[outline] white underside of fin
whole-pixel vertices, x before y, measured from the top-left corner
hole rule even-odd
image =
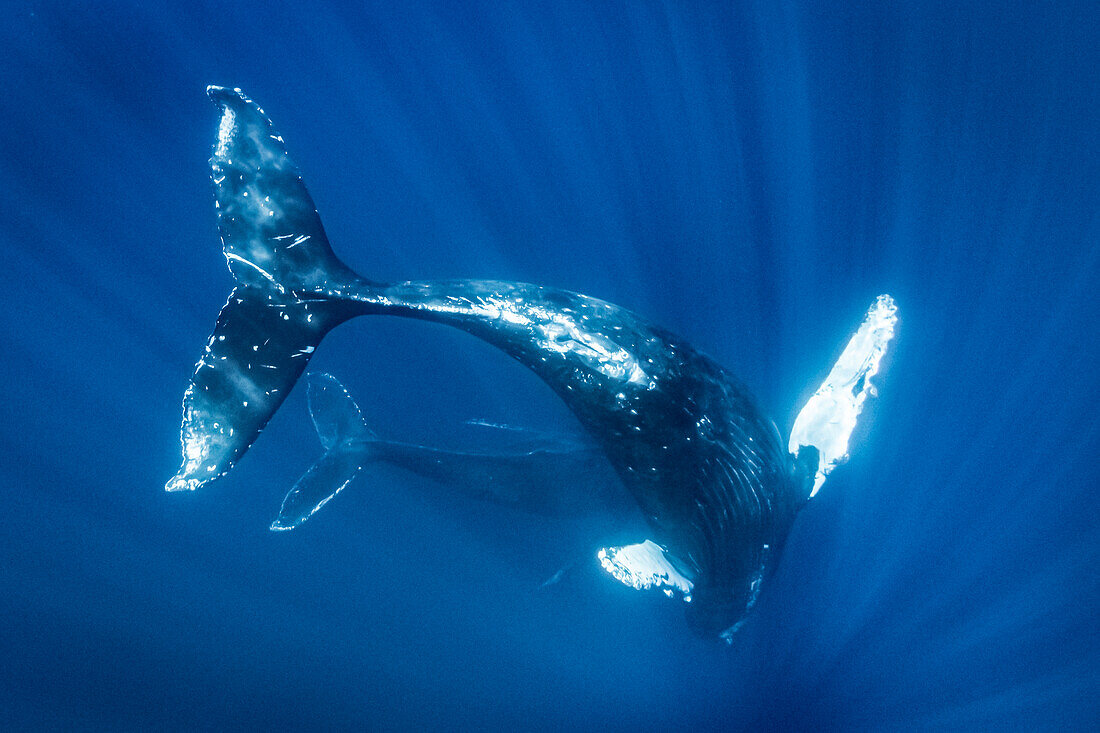
[[[789,451],[797,456],[800,446],[814,446],[819,452],[819,464],[811,496],[815,495],[832,469],[848,458],[849,441],[866,398],[877,393],[869,380],[878,373],[880,363],[895,332],[897,321],[897,308],[891,296],[881,294],[872,305],[864,320],[823,383],[797,416],[789,441]]]
[[[638,590],[660,588],[669,598],[679,594],[685,602],[690,602],[693,584],[670,563],[663,548],[649,540],[642,543],[617,547],[612,547],[600,549],[597,556],[604,570],[622,583]]]

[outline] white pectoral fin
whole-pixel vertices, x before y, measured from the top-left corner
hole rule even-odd
[[[876,394],[870,379],[878,373],[880,363],[894,334],[897,323],[897,308],[890,295],[880,295],[872,305],[862,323],[847,345],[825,380],[797,416],[789,439],[789,451],[797,457],[800,447],[809,446],[816,448],[820,456],[811,496],[815,495],[832,469],[848,458],[849,441],[867,396]]]
[[[604,548],[598,551],[597,556],[603,569],[623,584],[639,590],[658,588],[670,597],[681,596],[685,602],[690,602],[693,582],[676,568],[663,548],[650,540],[637,544]]]

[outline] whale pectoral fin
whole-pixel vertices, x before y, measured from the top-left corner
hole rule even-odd
[[[685,567],[684,563],[678,561],[666,552],[664,548],[648,539],[641,543],[600,549],[597,554],[597,558],[605,571],[623,584],[638,590],[657,588],[662,590],[669,597],[681,596],[684,601],[690,602],[694,584],[687,574],[679,569]]]
[[[810,460],[816,459],[816,471],[810,497],[815,495],[832,469],[848,458],[849,440],[867,397],[877,394],[870,380],[878,373],[880,364],[894,335],[898,319],[896,306],[890,295],[880,295],[868,311],[863,322],[848,343],[822,384],[798,414],[791,432],[788,449],[798,459],[803,448],[812,446],[817,452],[817,456],[809,455]]]

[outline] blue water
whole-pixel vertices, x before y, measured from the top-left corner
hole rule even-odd
[[[6,2],[0,32],[0,249],[4,257],[0,573],[0,727],[32,729],[843,729],[1095,729],[1100,723],[1100,534],[1098,484],[1100,201],[1098,141],[1100,12],[1094,3],[284,3],[100,3]],[[320,452],[299,388],[233,473],[192,496],[161,491],[178,464],[180,397],[231,282],[218,243],[206,162],[218,116],[202,92],[208,83],[243,87],[273,117],[311,189],[336,251],[370,279],[477,277],[530,281],[581,291],[631,308],[685,337],[739,374],[784,432],[876,294],[893,293],[903,321],[851,456],[799,517],[777,574],[731,647],[693,638],[677,603],[583,574],[543,590],[538,573],[554,556],[554,529],[390,471],[363,477],[300,531],[268,532],[284,492]],[[313,362],[347,382],[376,430],[394,438],[440,442],[468,417],[572,431],[573,420],[541,382],[494,350],[456,331],[394,319],[359,319],[332,333]]]

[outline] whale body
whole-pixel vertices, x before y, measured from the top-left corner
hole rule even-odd
[[[445,324],[465,331],[499,348],[542,378],[575,414],[640,508],[652,533],[643,549],[657,554],[684,579],[676,588],[691,588],[686,612],[689,625],[703,636],[728,638],[756,600],[762,578],[773,564],[798,512],[815,489],[815,479],[836,459],[815,448],[811,438],[790,450],[743,385],[723,367],[676,336],[615,305],[585,295],[531,284],[485,280],[413,281],[389,284],[370,281],[353,272],[333,254],[312,200],[280,137],[262,110],[240,91],[211,86],[207,92],[222,111],[211,165],[223,252],[236,282],[183,398],[182,465],[166,490],[192,490],[228,472],[256,438],[296,382],[323,337],[338,324],[359,315],[401,316]]]
[[[444,448],[381,438],[369,429],[357,404],[337,378],[320,372],[306,376],[308,407],[325,453],[307,470],[285,497],[271,530],[286,531],[302,525],[349,484],[366,466],[382,463],[428,479],[459,494],[544,518],[573,518],[594,517],[616,525],[625,525],[638,512],[598,447],[572,437],[549,435],[532,430],[476,422],[490,447]]]

